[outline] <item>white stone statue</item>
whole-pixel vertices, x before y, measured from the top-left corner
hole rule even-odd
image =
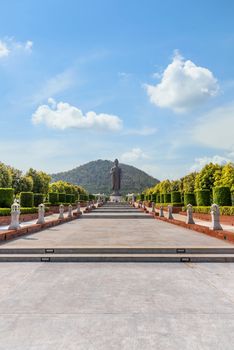
[[[187,209],[186,213],[187,211],[186,223],[189,224],[195,224],[193,217],[193,208],[191,204],[189,204],[187,205]]]
[[[212,220],[210,229],[213,230],[223,230],[223,229],[220,223],[220,213],[219,206],[217,204],[213,204],[211,207],[211,220]]]
[[[168,217],[166,218],[170,219],[174,219],[173,214],[172,216],[172,212],[173,208],[172,205],[168,205]]]
[[[40,204],[38,207],[38,217],[37,224],[44,224],[45,222],[45,217],[44,219],[45,211],[45,206],[44,204]]]
[[[11,207],[11,222],[8,228],[8,230],[20,229],[21,227],[19,223],[20,210],[20,206],[16,199],[15,198],[14,202]]]
[[[68,207],[68,216],[70,219],[73,215],[72,211],[73,209],[72,205],[70,204]]]
[[[77,214],[80,214],[81,212],[81,208],[80,210],[81,206],[80,208],[80,202],[78,202],[77,205]]]
[[[59,219],[64,219],[64,205],[62,204],[60,204],[59,209]]]
[[[164,217],[163,206],[160,206],[159,211],[159,217]]]

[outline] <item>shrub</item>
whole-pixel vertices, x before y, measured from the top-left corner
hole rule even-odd
[[[73,202],[74,204],[75,199],[74,194],[66,194],[66,203],[72,204]]]
[[[14,190],[11,188],[0,188],[0,207],[6,208],[10,208],[13,202],[14,196]]]
[[[206,189],[202,189],[204,190],[196,190],[196,200],[197,206],[209,206],[211,204],[210,197],[210,190]]]
[[[224,187],[219,186],[221,187],[214,187],[213,190],[213,202],[218,205],[223,206],[228,206],[232,204],[231,199],[231,194],[230,189],[231,188],[222,186]]]
[[[193,212],[196,213],[210,214],[211,208],[210,206],[197,206],[193,207]],[[220,209],[220,214],[223,215],[234,215],[234,207],[232,206],[221,206]],[[188,209],[185,207],[183,207],[182,211],[186,211]]]
[[[44,195],[41,193],[34,193],[34,206],[37,207],[44,202]]]
[[[52,206],[53,205],[54,205],[58,203],[59,199],[58,197],[59,197],[57,192],[50,192],[48,195],[48,199]]]
[[[160,194],[157,194],[156,199],[156,203],[160,203]]]
[[[231,192],[232,207],[233,205],[234,207],[234,189],[232,189]]]
[[[170,203],[171,201],[171,194],[169,193],[164,193],[163,196],[163,200],[164,198],[163,203]]]
[[[196,203],[195,194],[193,193],[184,193],[184,204],[186,207],[189,203],[190,204],[194,206],[196,205]]]
[[[159,203],[164,203],[164,194],[160,194],[160,199]]]
[[[176,203],[181,202],[181,192],[177,191],[173,191],[171,194],[171,201],[172,203]]]
[[[141,194],[140,196],[140,200],[143,201],[144,201],[144,194]]]
[[[156,193],[153,193],[152,196],[152,201],[155,202],[156,202]]]
[[[66,193],[59,193],[58,196],[58,201],[62,203],[66,203]]]
[[[32,208],[34,205],[34,199],[33,192],[21,192],[20,195],[20,206],[23,207],[28,208]]]

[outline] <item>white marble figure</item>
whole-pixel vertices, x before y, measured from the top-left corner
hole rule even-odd
[[[211,207],[211,220],[212,220],[210,229],[213,230],[223,230],[222,226],[220,224],[220,213],[219,206],[217,204],[213,204]]]
[[[64,219],[64,205],[62,204],[60,204],[59,209],[59,219]]]
[[[159,217],[164,217],[163,206],[160,206],[159,211]]]
[[[174,219],[173,214],[172,216],[172,212],[173,208],[172,205],[168,205],[168,217],[166,218],[170,219]]]
[[[193,217],[193,208],[191,204],[189,204],[187,205],[187,209],[186,213],[187,211],[186,223],[189,224],[195,224]]]
[[[44,219],[45,211],[45,206],[44,204],[40,204],[38,207],[38,219],[36,223],[39,224],[44,224],[45,222],[45,217]]]
[[[72,211],[73,209],[72,205],[70,204],[68,207],[68,216],[70,219],[73,215]]]
[[[80,202],[78,202],[77,205],[77,214],[80,214],[81,212],[81,208],[80,210],[81,206],[80,208]]]
[[[20,210],[20,206],[16,199],[15,198],[14,202],[11,207],[11,222],[8,228],[8,230],[20,229],[21,227],[19,223]]]

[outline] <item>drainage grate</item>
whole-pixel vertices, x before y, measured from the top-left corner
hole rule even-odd
[[[185,253],[186,251],[186,250],[182,248],[178,248],[176,251],[176,253],[181,254],[181,253]]]
[[[54,253],[54,249],[45,249],[45,253],[51,253],[49,254]]]
[[[182,257],[180,261],[183,262],[190,262],[190,258],[188,257]]]
[[[41,257],[41,262],[50,262],[50,257]]]

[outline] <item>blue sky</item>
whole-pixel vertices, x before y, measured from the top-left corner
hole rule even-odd
[[[24,170],[32,167],[50,172],[67,170],[95,159],[114,159],[118,157],[122,162],[134,165],[160,179],[180,177],[191,170],[197,170],[210,160],[222,163],[234,160],[234,2],[230,0],[218,1],[173,1],[91,0],[81,1],[67,0],[15,1],[0,1],[0,125],[1,129],[0,150],[0,160]]]

